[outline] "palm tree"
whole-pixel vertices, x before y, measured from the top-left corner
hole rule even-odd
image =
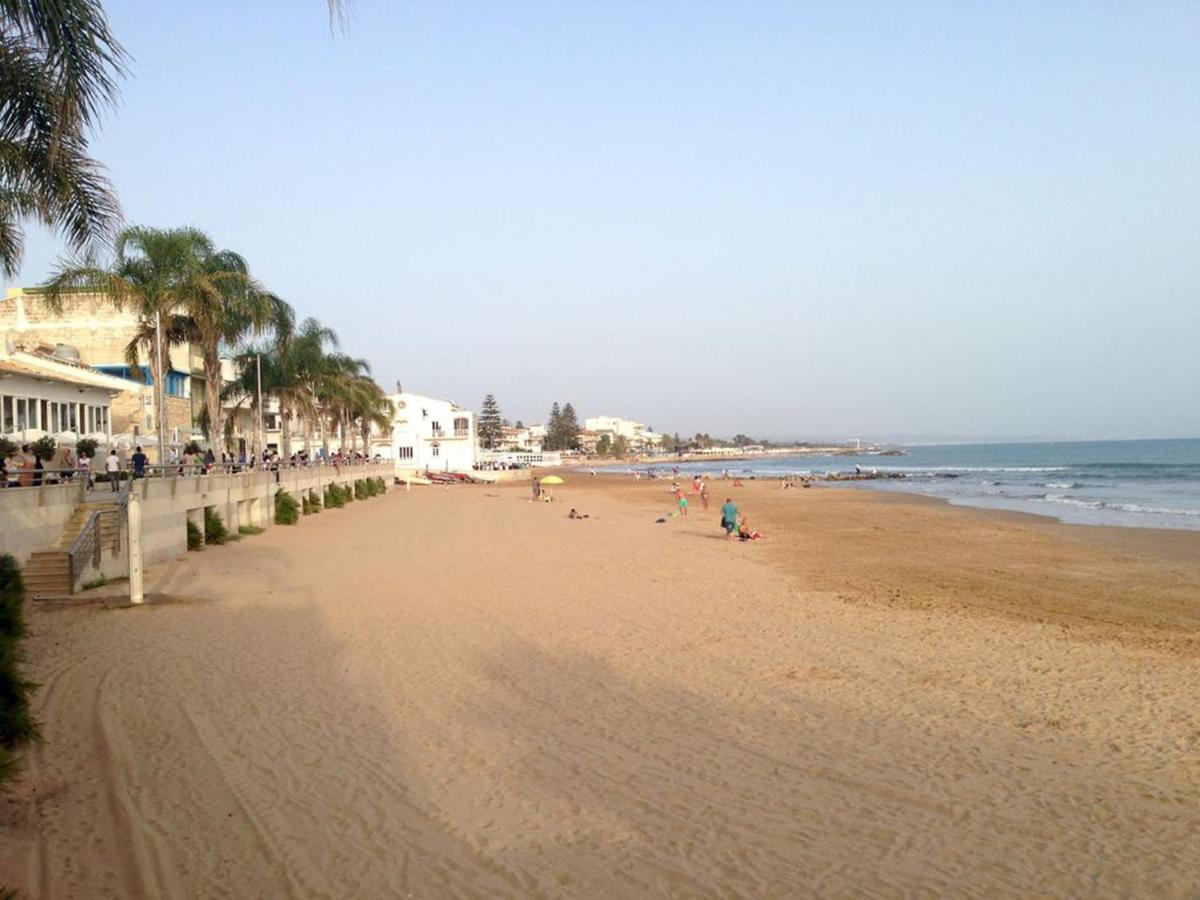
[[[169,366],[167,354],[171,345],[172,329],[192,328],[189,316],[186,325],[178,319],[177,312],[183,308],[188,298],[212,289],[211,282],[200,263],[211,251],[211,242],[202,232],[191,228],[160,229],[143,227],[129,227],[117,234],[112,262],[106,267],[87,262],[62,265],[44,286],[46,305],[53,310],[61,310],[65,295],[82,290],[98,290],[104,292],[117,309],[131,307],[138,318],[137,336],[125,355],[137,365],[138,346],[146,346],[153,384],[161,385],[156,317],[161,318],[164,324],[162,359]],[[165,422],[165,389],[154,392],[157,421]]]
[[[82,252],[110,240],[120,219],[120,208],[100,165],[88,156],[87,132],[116,98],[116,81],[124,73],[125,53],[110,32],[102,7],[96,0],[0,0],[0,267],[9,278],[18,272],[23,249],[23,222],[31,219],[61,232],[75,251]]]
[[[381,434],[389,434],[392,426],[393,408],[391,402],[374,380],[370,378],[361,378],[356,381],[352,409],[352,418],[358,424],[364,445],[363,454],[370,457],[370,439],[373,428],[378,429]],[[353,447],[357,450],[357,435]]]
[[[221,350],[223,346],[237,347],[251,334],[260,334],[269,327],[292,321],[290,307],[278,297],[266,291],[251,277],[245,259],[231,250],[213,251],[210,245],[197,261],[205,277],[194,281],[184,298],[181,310],[189,319],[194,336],[201,349],[206,383],[205,407],[209,442],[214,449],[225,440],[225,425],[222,406]]]
[[[281,452],[285,459],[291,456],[291,424],[294,415],[305,419],[306,448],[312,448],[312,425],[318,414],[314,385],[325,367],[325,347],[338,345],[337,334],[310,317],[296,327],[288,314],[276,323],[271,342],[248,347],[238,358],[240,375],[233,389],[224,393],[231,398],[235,393],[245,396],[255,396],[257,389],[256,361],[261,365],[263,395],[275,396],[280,408]]]

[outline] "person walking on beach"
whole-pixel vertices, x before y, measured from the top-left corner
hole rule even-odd
[[[709,508],[709,499],[707,485],[707,479],[701,481],[700,490],[700,497],[703,508],[706,512]]]
[[[733,502],[732,498],[727,497],[726,501],[721,510],[722,516],[721,524],[727,535],[727,540],[732,541],[738,526],[739,516],[739,511],[737,505]]]
[[[535,476],[532,479],[532,491],[534,500],[537,500],[541,498],[541,490],[540,479]]]
[[[688,502],[687,495],[679,494],[678,502],[680,515],[683,517],[687,517]]]
[[[120,460],[114,447],[106,457],[105,466],[112,493],[119,491],[120,477]]]

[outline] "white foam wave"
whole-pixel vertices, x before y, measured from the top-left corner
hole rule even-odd
[[[1149,506],[1133,503],[1106,503],[1102,501],[1089,501],[1058,494],[1049,494],[1042,498],[1045,502],[1056,503],[1090,509],[1102,509],[1128,513],[1193,517],[1200,517],[1200,509]]]
[[[954,466],[872,466],[869,468],[884,472],[912,473],[921,474],[936,474],[949,473],[953,474],[1024,473],[1044,473],[1048,474],[1067,471],[1068,467],[1040,467],[1030,466],[1008,467],[976,467]]]

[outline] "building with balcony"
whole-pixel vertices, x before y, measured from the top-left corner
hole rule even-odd
[[[477,433],[474,413],[450,401],[407,392],[389,395],[393,409],[392,434],[372,436],[370,452],[394,460],[397,469],[470,472],[478,458]]]

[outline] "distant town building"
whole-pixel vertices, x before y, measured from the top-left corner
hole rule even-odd
[[[501,430],[501,440],[497,449],[510,450],[517,450],[536,453],[541,452],[546,436],[546,430],[543,425],[535,425],[519,427],[503,426]]]
[[[591,434],[595,435],[595,441],[606,435],[612,440],[619,436],[625,438],[629,449],[640,450],[647,449],[660,445],[664,439],[663,435],[652,432],[643,423],[612,416],[598,416],[584,419],[584,432],[589,433],[588,439],[592,440]]]

